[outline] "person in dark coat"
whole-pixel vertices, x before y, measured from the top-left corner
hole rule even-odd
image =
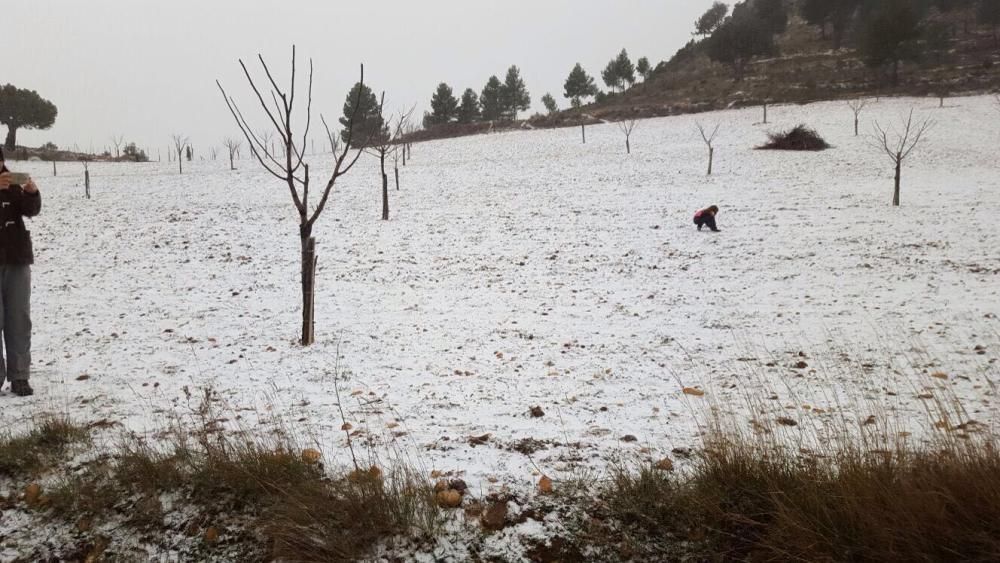
[[[715,218],[719,211],[718,207],[714,205],[707,208],[697,211],[694,216],[694,223],[700,232],[705,225],[713,232],[717,232],[721,231],[717,227]]]
[[[27,396],[34,393],[29,383],[31,356],[31,326],[30,312],[31,266],[34,260],[30,232],[25,228],[24,217],[33,217],[39,214],[41,207],[41,198],[37,187],[30,177],[23,181],[23,185],[14,183],[15,177],[5,165],[2,149],[0,149],[0,329],[2,333],[4,354],[0,359],[0,388],[5,379],[11,381],[11,391],[17,396]]]

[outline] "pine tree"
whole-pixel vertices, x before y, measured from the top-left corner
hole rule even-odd
[[[1000,0],[979,0],[979,6],[977,10],[977,20],[980,25],[985,25],[991,27],[993,34],[994,42],[996,46],[1000,47],[1000,35],[998,35],[998,28],[1000,28]]]
[[[725,19],[729,12],[729,8],[727,4],[717,1],[696,21],[695,26],[696,30],[695,35],[709,36],[724,23]]]
[[[603,82],[611,91],[613,93],[621,87],[621,80],[617,74],[617,68],[615,64],[615,59],[608,62],[601,74]]]
[[[644,81],[648,80],[652,72],[652,70],[648,57],[641,57],[637,62],[635,69],[638,73],[642,77]]]
[[[773,35],[765,23],[746,9],[737,9],[729,20],[714,33],[706,42],[706,52],[711,60],[721,63],[728,64],[733,67],[736,81],[741,81],[744,76],[746,64],[755,56],[773,55],[777,52],[774,42]],[[739,8],[746,5],[738,5]]]
[[[503,84],[495,75],[491,77],[481,93],[480,100],[482,118],[488,121],[499,120],[503,115],[503,109],[501,94],[503,88]]]
[[[461,103],[457,111],[458,122],[466,124],[471,123],[478,120],[481,116],[479,98],[475,91],[470,88],[465,91],[462,97]]]
[[[441,124],[448,123],[456,116],[458,105],[458,100],[454,97],[452,88],[445,83],[441,83],[438,87],[432,98],[431,103],[432,112],[430,120],[432,124]]]
[[[517,66],[511,66],[508,70],[505,81],[501,90],[501,107],[505,116],[512,120],[516,120],[519,111],[527,111],[530,107],[530,96]]]
[[[778,34],[782,33],[787,29],[788,21],[788,12],[785,4],[785,0],[755,0],[752,5],[754,13],[765,25],[772,34]]]
[[[344,143],[348,143],[348,133],[347,128],[356,105],[357,111],[354,120],[353,133],[351,144],[356,147],[367,146],[377,141],[387,133],[387,129],[379,110],[379,102],[374,93],[367,85],[356,83],[348,94],[343,107],[343,116],[338,120],[344,128],[341,133],[341,138]]]
[[[575,108],[581,106],[584,99],[596,95],[598,90],[593,77],[589,76],[583,68],[581,64],[577,63],[569,75],[564,85],[564,97],[571,100],[571,105]]]
[[[890,67],[892,84],[898,84],[900,62],[918,60],[922,53],[919,41],[923,35],[922,22],[924,14],[920,6],[910,0],[884,0],[869,13],[861,34],[859,50],[867,65],[872,68]]]
[[[804,0],[800,7],[800,11],[803,18],[808,24],[820,26],[822,37],[826,39],[826,29],[828,25],[832,26],[833,49],[839,49],[842,45],[844,36],[854,20],[862,0]]]
[[[541,100],[548,113],[552,114],[558,112],[558,105],[556,101],[550,93],[546,93]]]
[[[37,92],[30,90],[17,88],[9,84],[0,87],[0,123],[6,126],[8,130],[4,145],[7,150],[13,152],[16,148],[16,134],[20,128],[44,130],[49,129],[54,123],[58,112],[56,106],[49,101],[41,98]]]
[[[616,71],[619,78],[630,86],[635,83],[636,79],[635,72],[635,67],[631,61],[627,52],[624,48],[615,60]]]

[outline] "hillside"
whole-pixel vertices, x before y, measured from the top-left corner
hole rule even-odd
[[[770,103],[803,103],[863,96],[945,96],[996,91],[1000,86],[1000,49],[996,48],[991,32],[971,29],[969,34],[959,32],[942,50],[930,53],[919,63],[901,65],[898,85],[894,85],[864,64],[855,48],[845,48],[834,51],[816,28],[794,18],[788,30],[778,41],[781,56],[753,61],[746,79],[736,82],[729,66],[713,63],[704,55],[663,65],[647,84],[638,84],[621,96],[615,97],[604,104],[566,112],[545,121],[558,123],[560,119],[578,119],[581,114],[607,119],[629,114],[660,116]]]
[[[683,49],[670,61],[659,64],[647,83],[639,82],[622,94],[608,95],[604,101],[508,124],[495,123],[452,124],[418,132],[412,139],[417,141],[482,133],[504,128],[547,128],[576,126],[629,117],[643,118],[676,115],[764,104],[803,103],[861,97],[902,96],[947,96],[995,92],[1000,90],[1000,51],[990,30],[973,26],[966,27],[937,17],[931,21],[940,29],[949,28],[949,36],[940,37],[919,63],[901,64],[898,83],[894,85],[885,77],[867,67],[856,49],[850,46],[833,51],[831,41],[798,17],[791,17],[787,31],[776,39],[780,56],[752,60],[742,81],[735,81],[731,67],[713,62],[704,54],[688,48]]]

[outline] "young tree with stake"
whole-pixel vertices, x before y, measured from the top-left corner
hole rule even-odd
[[[721,125],[716,125],[711,134],[707,134],[705,129],[700,122],[696,124],[702,138],[708,147],[709,153],[707,176],[711,176],[713,172],[714,150],[714,141],[717,135]]]
[[[351,155],[354,125],[354,117],[357,113],[357,102],[345,129],[347,136],[341,152],[336,155],[333,171],[322,190],[319,202],[313,207],[309,199],[311,183],[310,166],[304,160],[305,145],[311,124],[313,65],[310,59],[308,94],[305,116],[305,129],[299,142],[294,132],[296,112],[296,51],[293,45],[290,87],[288,92],[282,90],[272,76],[270,69],[261,55],[257,55],[266,76],[267,99],[243,61],[239,62],[247,81],[268,120],[278,134],[285,149],[284,161],[280,161],[264,151],[264,140],[255,133],[234,99],[229,96],[217,80],[217,84],[232,115],[248,143],[253,149],[253,154],[264,169],[287,186],[299,217],[299,234],[301,245],[301,277],[303,310],[301,343],[306,347],[315,341],[314,327],[315,277],[317,261],[315,239],[312,235],[314,225],[323,212],[337,180],[349,172],[363,153],[359,148]],[[364,83],[364,69],[362,65],[360,85]],[[267,98],[273,102],[273,109]]]
[[[861,98],[847,102],[854,115],[854,130],[855,136],[859,136],[859,128],[860,116],[869,103],[867,99]]]
[[[895,180],[892,206],[900,206],[901,170],[902,164],[911,153],[924,139],[925,134],[934,124],[933,120],[927,119],[917,123],[913,122],[913,110],[911,109],[901,134],[893,132],[891,126],[888,130],[881,127],[876,120],[874,126],[873,143],[876,148],[884,151],[895,164]],[[890,135],[894,137],[890,140]]]
[[[619,129],[625,134],[626,142],[627,154],[631,154],[630,138],[632,133],[638,122],[636,119],[631,119],[627,120],[622,120],[617,122]]]
[[[115,148],[115,156],[116,160],[120,159],[121,155],[120,150],[121,145],[124,143],[124,135],[116,135],[111,137],[111,141]]]
[[[408,121],[413,109],[402,114],[398,119],[396,127],[390,131],[389,124],[393,118],[385,119],[383,112],[385,95],[382,93],[376,114],[381,122],[386,125],[377,133],[376,137],[370,140],[366,147],[367,152],[379,158],[382,184],[382,221],[389,221],[388,180],[386,169],[386,160],[390,153],[394,153],[397,149],[401,148],[400,143],[404,123]],[[397,167],[396,180],[398,190],[398,169]]]
[[[190,150],[188,137],[178,134],[174,134],[171,136],[177,156],[177,160],[179,167],[179,174],[183,174],[183,157],[186,150]]]
[[[231,171],[235,171],[236,170],[234,161],[243,142],[233,137],[226,137],[223,142],[223,146],[227,148],[229,156]]]

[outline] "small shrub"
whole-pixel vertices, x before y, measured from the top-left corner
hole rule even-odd
[[[782,132],[768,134],[769,142],[759,147],[760,150],[780,150],[803,151],[821,151],[831,147],[815,130],[808,128],[804,125],[799,125],[790,130]]]

